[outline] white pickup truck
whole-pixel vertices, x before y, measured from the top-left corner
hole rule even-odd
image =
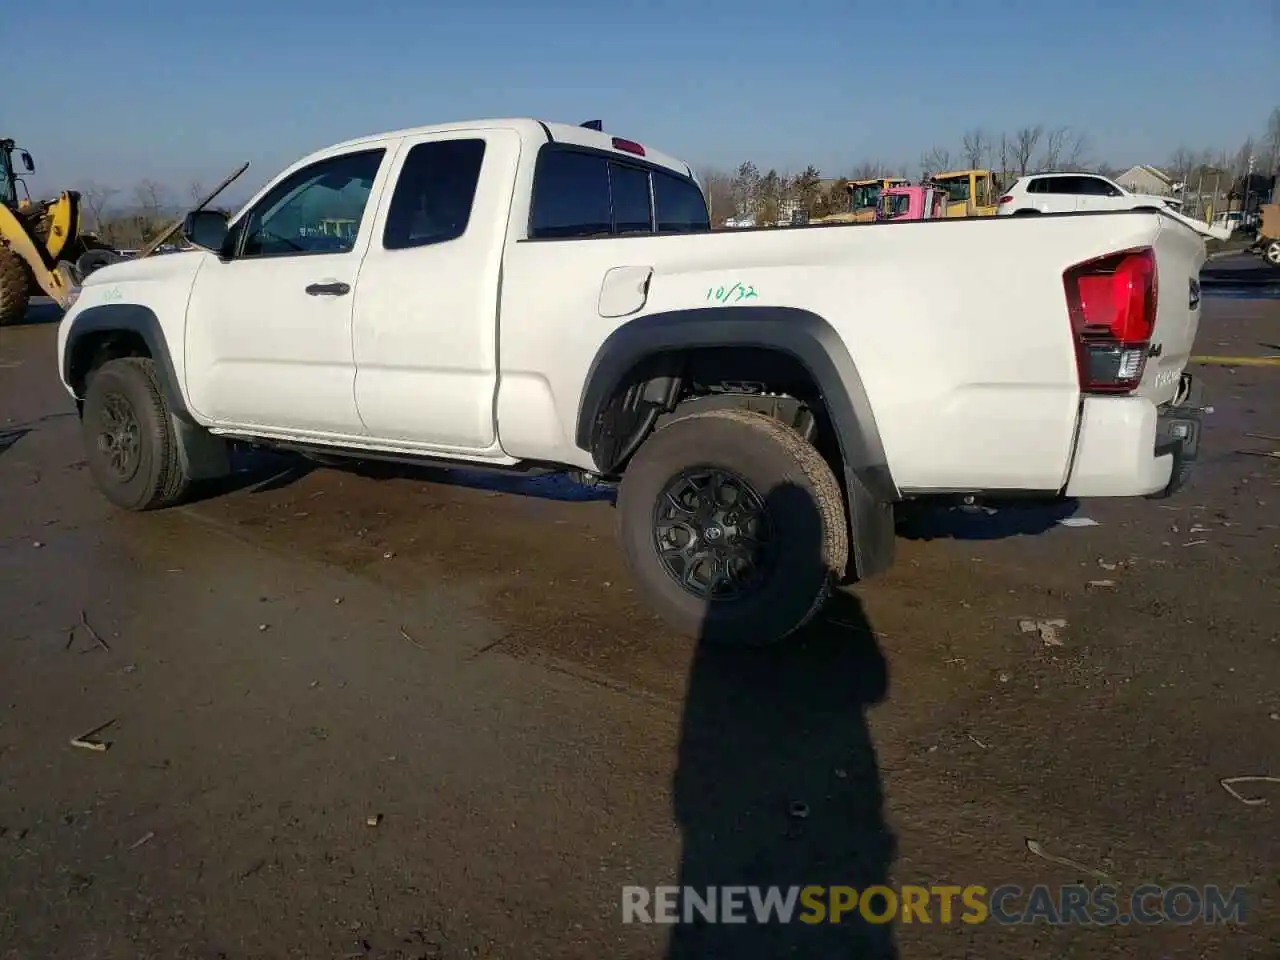
[[[91,476],[112,503],[136,511],[179,503],[191,483],[227,471],[229,442],[288,448],[318,458],[381,459],[509,470],[575,470],[588,482],[617,482],[621,546],[641,590],[671,625],[711,642],[764,643],[786,636],[813,615],[835,583],[873,576],[892,562],[895,503],[933,495],[1078,497],[1167,495],[1184,480],[1199,446],[1201,402],[1185,371],[1199,322],[1202,238],[1161,211],[711,231],[703,193],[687,164],[596,128],[518,119],[431,126],[368,137],[318,151],[283,171],[231,219],[207,209],[189,215],[183,232],[197,250],[107,266],[88,277],[59,328],[60,375],[79,406]]]

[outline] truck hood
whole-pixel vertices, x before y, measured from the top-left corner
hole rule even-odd
[[[128,282],[165,280],[195,274],[207,254],[202,251],[186,251],[158,255],[111,264],[92,272],[81,284],[82,290],[104,285]]]

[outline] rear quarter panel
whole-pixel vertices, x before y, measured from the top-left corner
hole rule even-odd
[[[822,316],[838,330],[864,382],[894,481],[904,491],[979,489],[1058,490],[1066,483],[1079,403],[1078,381],[1062,278],[1064,268],[1107,252],[1152,242],[1158,228],[1155,214],[1127,214],[1083,217],[983,218],[863,225],[731,231],[700,235],[509,243],[504,264],[498,414],[504,449],[510,454],[592,466],[590,458],[572,440],[585,377],[603,341],[619,326],[651,313],[728,304],[800,307]],[[633,316],[606,320],[597,310],[601,279],[610,268],[623,265],[654,268],[646,304]]]

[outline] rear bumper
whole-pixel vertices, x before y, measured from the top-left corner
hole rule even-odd
[[[1080,431],[1065,494],[1071,497],[1115,496],[1169,497],[1187,482],[1197,458],[1205,409],[1203,385],[1184,373],[1176,401],[1158,408],[1148,400],[1136,397],[1086,397],[1082,405]]]

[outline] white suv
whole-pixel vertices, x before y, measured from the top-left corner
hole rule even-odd
[[[1011,216],[1056,213],[1098,212],[1149,208],[1168,212],[1203,235],[1225,240],[1232,234],[1233,227],[1225,225],[1211,226],[1182,214],[1181,201],[1172,197],[1130,192],[1103,175],[1077,172],[1052,172],[1019,177],[998,200],[997,215]]]
[[[1084,173],[1046,173],[1021,177],[999,198],[998,215],[1077,212],[1128,209],[1149,206],[1156,208],[1179,208],[1181,203],[1169,197],[1131,193],[1104,176]]]

